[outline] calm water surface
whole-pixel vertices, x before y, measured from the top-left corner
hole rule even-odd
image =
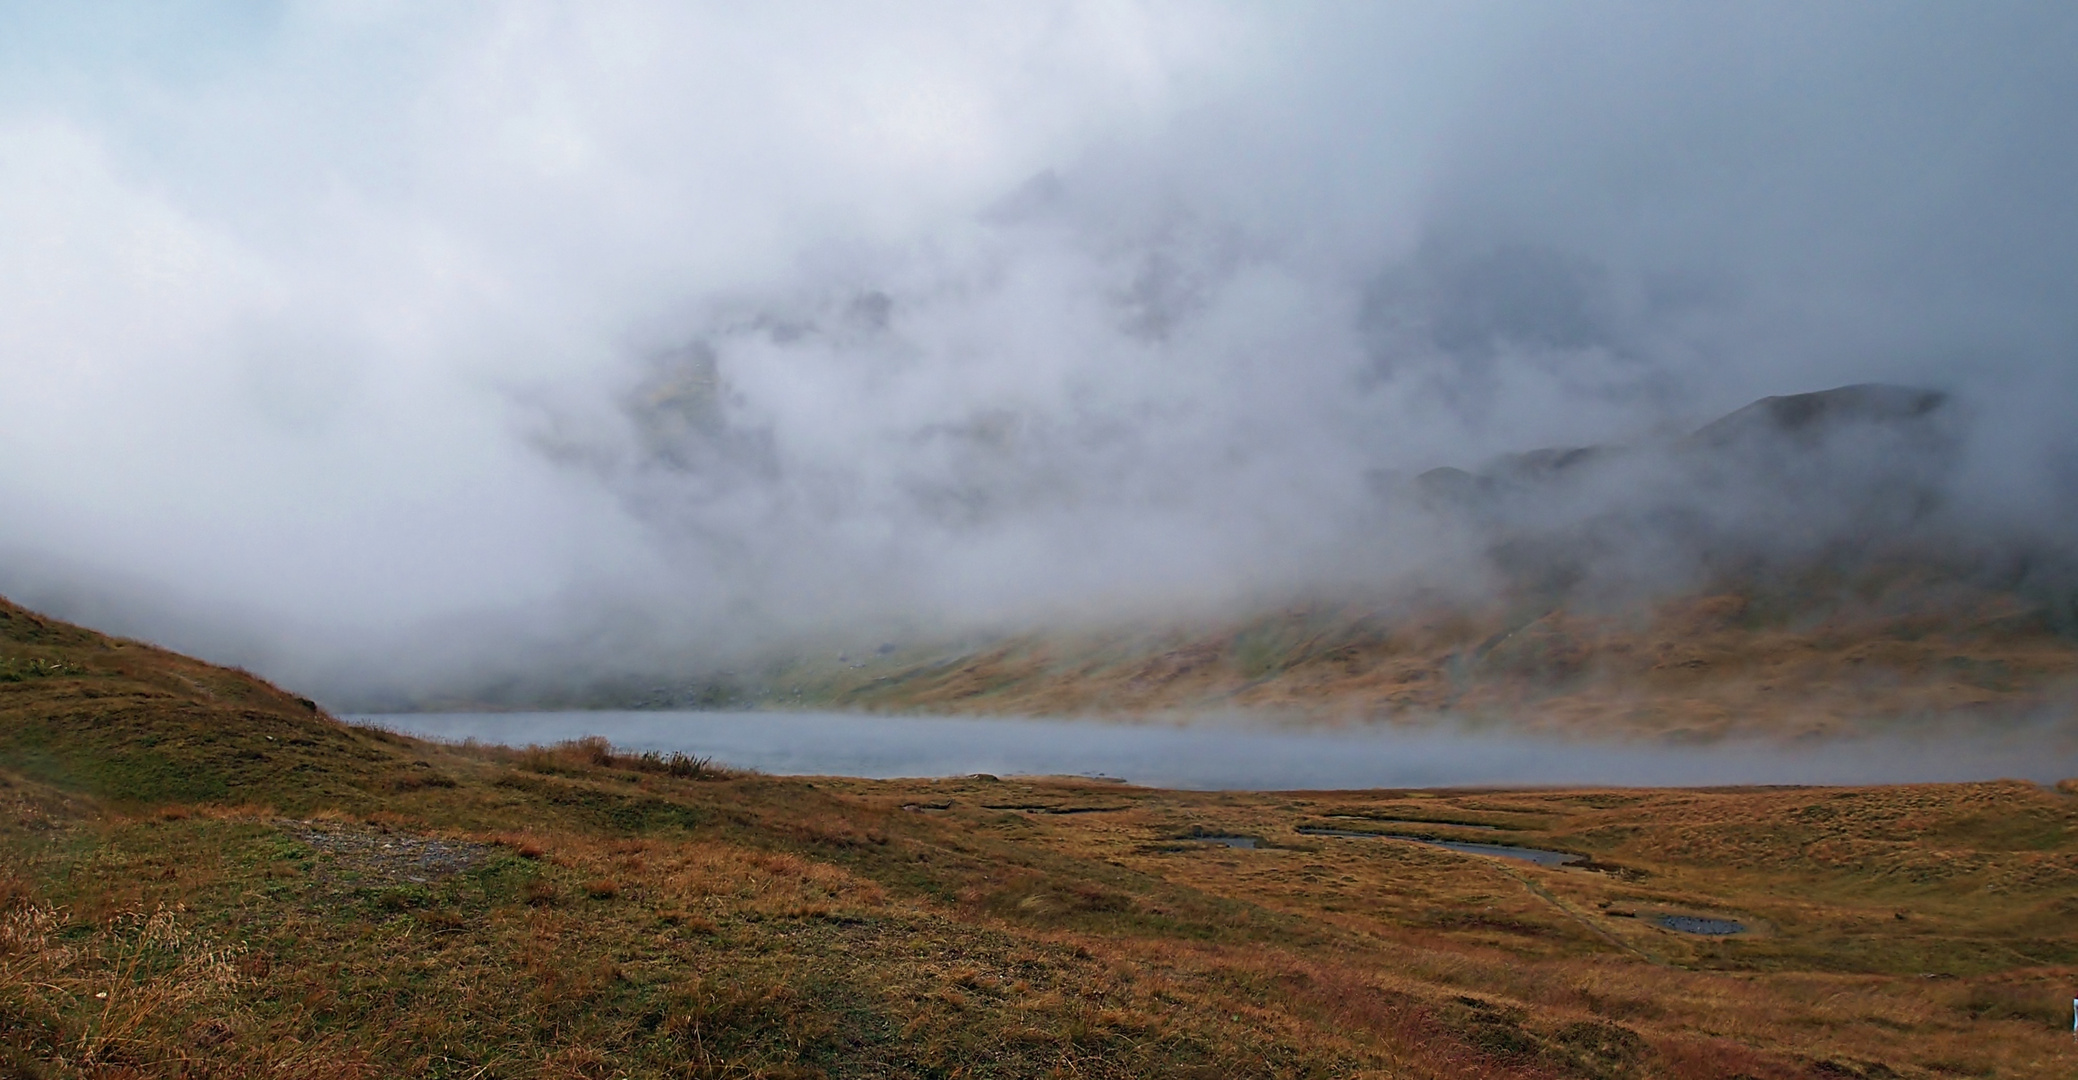
[[[876,778],[944,776],[977,773],[1086,775],[1178,788],[1275,790],[1494,785],[1565,785],[1860,784],[2021,778],[2045,783],[2078,774],[2078,747],[2069,734],[2009,732],[1972,741],[1922,739],[1862,740],[1783,746],[1756,744],[1673,745],[1564,741],[1480,732],[1379,727],[1303,730],[1225,720],[1191,725],[1003,718],[899,717],[838,713],[594,712],[364,715],[350,719],[441,740],[473,739],[511,745],[554,742],[596,733],[627,751],[676,751],[711,757],[719,763],[785,775],[841,775]]]

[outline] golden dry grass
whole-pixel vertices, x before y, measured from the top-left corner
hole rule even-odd
[[[0,688],[0,1076],[170,1076],[1569,1077],[2067,1077],[2078,1073],[2066,1009],[2078,980],[2078,793],[2018,783],[1831,789],[1193,793],[1054,779],[899,781],[774,778],[618,754],[595,740],[548,748],[445,747],[340,725],[257,681],[14,611],[8,647],[68,669]],[[1587,857],[1566,869],[1467,854],[1385,836],[1324,836],[1317,829],[1529,845]],[[1678,934],[1652,921],[1662,913],[1739,919],[1751,932],[1721,941]],[[1252,850],[1205,842],[1205,836],[1252,836]]]
[[[1836,735],[1924,717],[2019,718],[2067,707],[2078,688],[2078,645],[2013,596],[1907,580],[1822,607],[1794,608],[1748,591],[1684,598],[1644,610],[1604,613],[1539,606],[1414,610],[1325,603],[1216,627],[1165,634],[1048,634],[1010,639],[967,653],[870,655],[844,671],[783,671],[774,684],[811,686],[805,700],[884,709],[1059,715],[1237,707],[1324,718],[1420,718],[1439,714],[1506,715],[1512,724],[1547,732],[1707,740],[1736,736],[1800,737]]]

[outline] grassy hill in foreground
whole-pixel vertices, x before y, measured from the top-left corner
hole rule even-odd
[[[527,749],[440,746],[344,725],[254,678],[0,606],[0,1074],[29,1076],[1350,1077],[2066,1077],[2078,1066],[2065,1009],[2078,978],[2078,790],[2005,783],[1861,789],[1188,793],[1054,779],[871,781],[739,775],[692,759],[630,758],[596,742]],[[1581,856],[1565,867],[1462,853],[1416,839],[1504,844]],[[1737,921],[1740,934],[1701,937],[1669,928],[1668,916]]]
[[[333,722],[313,704],[243,672],[218,667],[138,642],[115,639],[35,614],[0,598],[0,761],[22,774],[90,796],[126,803],[264,800],[288,808],[305,808],[322,802],[365,801],[404,775],[410,758],[393,747]]]

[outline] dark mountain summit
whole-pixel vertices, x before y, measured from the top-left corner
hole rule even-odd
[[[1553,604],[1585,591],[1616,598],[1826,569],[1850,576],[1889,560],[1956,565],[2000,548],[1948,510],[1964,448],[1961,419],[1946,393],[1877,383],[1761,399],[1677,439],[1639,445],[1548,448],[1504,455],[1470,470],[1439,467],[1404,483],[1385,479],[1376,486],[1389,503],[1405,499],[1461,534],[1466,544],[1484,552],[1503,589],[1542,595]]]
[[[1687,468],[1736,469],[1756,463],[1750,459],[1792,451],[1805,456],[1826,451],[1835,440],[1858,435],[1876,439],[1891,438],[1916,447],[1954,452],[1949,396],[1940,391],[1882,384],[1857,384],[1816,392],[1763,398],[1722,417],[1669,444],[1637,447],[1600,445],[1543,448],[1501,455],[1472,470],[1446,466],[1417,475],[1415,485],[1424,498],[1446,504],[1574,480],[1598,471],[1654,460]]]
[[[1850,385],[1824,391],[1762,398],[1695,431],[1688,442],[1701,446],[1724,446],[1751,439],[1790,437],[1805,443],[1822,440],[1855,425],[1896,429],[1923,427],[1944,412],[1950,398],[1942,391],[1874,383]]]

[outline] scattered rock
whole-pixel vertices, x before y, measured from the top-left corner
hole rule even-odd
[[[311,871],[317,880],[345,884],[398,883],[424,884],[468,870],[482,862],[492,850],[489,845],[449,839],[405,835],[338,823],[293,820],[279,822],[283,832],[330,859],[320,859]]]

